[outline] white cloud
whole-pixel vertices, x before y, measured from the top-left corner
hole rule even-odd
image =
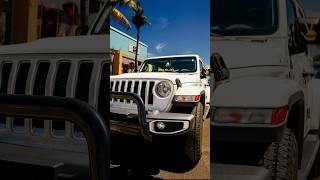
[[[155,57],[156,55],[154,53],[148,52],[148,57]]]
[[[160,28],[162,29],[166,29],[164,28],[168,27],[169,23],[170,24],[168,19],[163,17],[159,19],[160,24]]]
[[[189,50],[182,52],[182,54],[197,54],[193,51]]]
[[[158,44],[157,44],[155,48],[157,51],[158,52],[160,52],[168,45],[164,43],[160,43]]]

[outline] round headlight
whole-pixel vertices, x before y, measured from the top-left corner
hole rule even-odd
[[[158,83],[155,90],[156,90],[157,95],[163,98],[166,97],[168,97],[170,95],[171,91],[171,87],[169,83],[170,82],[164,81],[162,81]]]

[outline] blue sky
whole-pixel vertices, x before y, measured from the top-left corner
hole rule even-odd
[[[300,0],[300,1],[302,5],[303,7],[304,5],[305,10],[308,11],[316,12],[320,14],[319,9],[320,11],[320,1],[318,0]]]
[[[210,0],[155,0],[140,0],[141,4],[145,11],[145,15],[149,18],[151,25],[146,26],[141,29],[141,40],[149,46],[148,51],[149,55],[154,56],[169,55],[176,54],[197,53],[204,59],[207,64],[209,64],[210,49],[210,36],[209,32],[210,20]],[[116,22],[111,21],[111,25],[125,32],[134,37],[135,37],[136,31],[134,27],[128,31],[123,27],[118,25]],[[129,9],[124,7],[125,8],[119,8],[121,12],[125,14],[129,20],[131,17],[132,13]]]

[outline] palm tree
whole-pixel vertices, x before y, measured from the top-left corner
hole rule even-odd
[[[131,20],[135,27],[137,31],[137,40],[136,44],[135,59],[135,72],[137,72],[138,68],[138,52],[139,48],[140,34],[140,29],[145,25],[150,24],[150,23],[147,17],[143,15],[144,13],[144,11],[142,7],[141,6],[139,1],[137,1],[133,4],[135,5],[130,7],[134,10],[134,14],[131,19]],[[130,2],[135,1],[133,0],[129,0]]]
[[[128,28],[127,29],[127,30],[131,29],[131,26],[129,20],[115,7],[119,6],[117,5],[122,6],[126,5],[133,9],[134,8],[136,7],[136,4],[134,0],[110,0],[108,4],[111,9],[110,14],[110,16],[114,18],[116,20],[122,25]]]
[[[140,37],[140,29],[145,25],[150,23],[147,17],[143,16],[144,12],[143,8],[141,6],[139,1],[137,0],[110,0],[109,3],[110,8],[111,6],[111,11],[110,15],[116,19],[121,24],[127,27],[128,31],[131,27],[129,20],[115,7],[118,5],[122,6],[125,5],[129,6],[134,12],[134,14],[131,19],[134,25],[137,30],[137,38],[135,56],[135,72],[137,72],[138,66],[138,60],[137,62],[138,57],[138,53]]]

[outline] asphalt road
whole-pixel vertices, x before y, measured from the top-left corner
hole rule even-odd
[[[161,179],[194,179],[192,180],[201,179],[210,179],[210,123],[209,119],[207,119],[203,127],[203,144],[202,151],[203,149],[201,161],[199,163],[194,169],[188,172],[179,174],[180,173],[172,173],[165,171],[161,170],[160,173],[153,177],[155,177]]]

